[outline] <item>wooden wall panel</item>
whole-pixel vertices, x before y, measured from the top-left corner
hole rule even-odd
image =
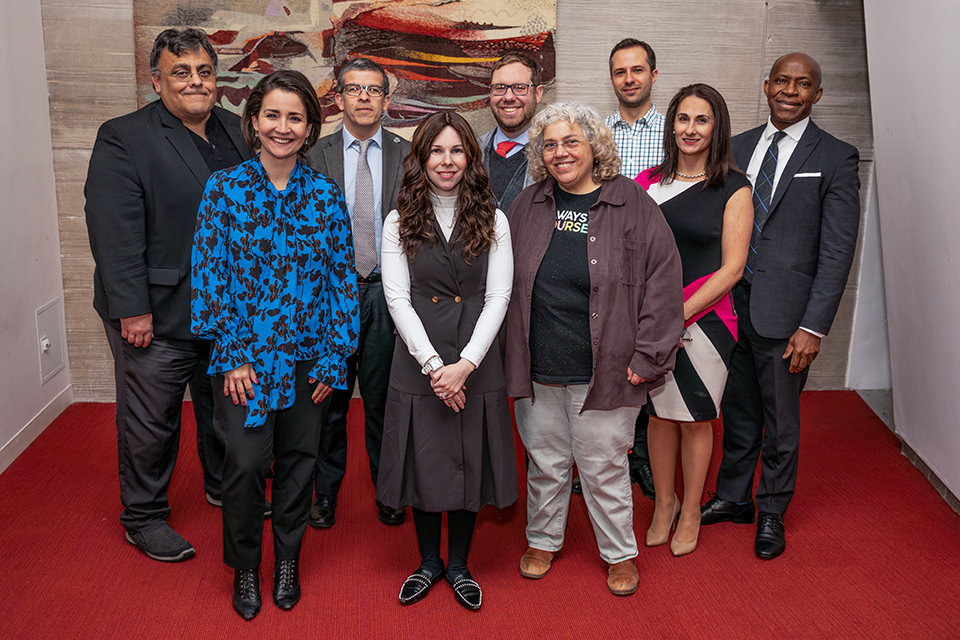
[[[821,127],[860,148],[864,202],[873,154],[862,3],[858,1],[802,0],[705,0],[700,2],[660,0],[602,3],[595,0],[558,0],[557,67],[556,96],[561,100],[583,100],[607,115],[617,106],[609,81],[608,58],[610,48],[624,36],[648,40],[657,52],[660,75],[654,89],[654,101],[663,112],[676,89],[692,82],[707,82],[722,92],[729,105],[735,133],[763,122],[768,112],[761,88],[771,63],[781,54],[798,49],[817,57],[824,69],[824,97],[813,113]],[[113,399],[112,362],[100,322],[91,305],[93,264],[84,226],[82,185],[96,130],[103,121],[135,109],[132,0],[41,0],[43,17],[61,237],[68,345],[76,400],[109,401]],[[857,279],[853,272],[832,332],[811,371],[808,388],[840,388],[844,386]]]

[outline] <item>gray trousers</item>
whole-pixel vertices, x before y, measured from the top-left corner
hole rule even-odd
[[[530,459],[527,474],[527,540],[530,547],[556,553],[562,547],[569,509],[573,464],[577,465],[583,489],[583,494],[602,560],[612,564],[636,557],[638,552],[633,526],[633,500],[626,452],[633,443],[635,423],[639,408],[628,407],[607,411],[580,411],[589,385],[550,386],[533,383],[535,399],[516,399],[515,406],[518,430]]]

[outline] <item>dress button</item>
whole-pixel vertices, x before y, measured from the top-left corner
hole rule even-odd
[[[455,298],[455,302],[457,303],[461,302],[461,298],[460,296],[456,296]]]
[[[594,345],[598,345],[598,340],[595,339],[593,342]]]
[[[592,318],[598,318],[598,313],[594,312],[593,314],[592,312]]]
[[[600,291],[598,286],[594,286],[596,287],[593,287],[593,291],[596,292]]]
[[[593,265],[597,264],[597,260],[596,259],[592,259],[591,261],[591,265],[592,263]]]
[[[595,242],[596,240],[597,239],[593,236],[591,236],[590,239],[591,242]]]
[[[433,298],[432,296],[432,301],[435,303],[439,302],[438,301],[438,297],[434,296]]]

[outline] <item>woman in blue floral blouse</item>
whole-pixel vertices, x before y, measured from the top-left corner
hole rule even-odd
[[[223,470],[224,562],[235,570],[233,606],[245,620],[254,617],[261,608],[260,581],[266,472],[274,459],[273,522],[275,562],[273,598],[278,608],[291,609],[300,598],[298,559],[311,501],[312,476],[330,388],[345,388],[345,360],[355,349],[358,324],[354,262],[349,221],[341,193],[336,184],[302,164],[302,156],[319,136],[321,111],[310,82],[299,72],[279,71],[262,79],[248,98],[241,123],[249,146],[260,153],[254,159],[210,176],[200,208],[193,252],[192,330],[196,336],[214,341],[209,373],[215,377],[214,388],[224,390],[216,398],[216,428],[227,449]]]

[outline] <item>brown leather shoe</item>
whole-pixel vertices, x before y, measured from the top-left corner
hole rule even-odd
[[[634,559],[630,559],[621,562],[609,565],[607,584],[611,594],[624,596],[633,594],[637,590],[639,575]]]
[[[539,579],[545,576],[550,570],[552,561],[556,555],[556,552],[551,552],[533,548],[528,548],[522,557],[520,563],[520,572],[523,577],[534,579]]]

